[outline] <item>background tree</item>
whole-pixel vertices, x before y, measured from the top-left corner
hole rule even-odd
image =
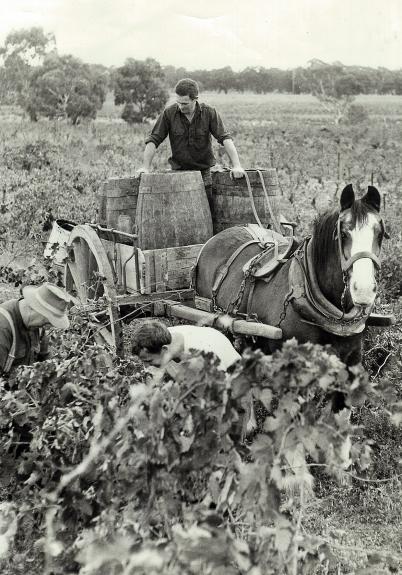
[[[167,85],[172,88],[176,85],[179,80],[186,77],[189,77],[190,73],[185,68],[181,67],[177,68],[172,65],[168,65],[162,67]]]
[[[239,79],[239,86],[241,91],[258,91],[259,79],[258,72],[258,68],[254,67],[248,67],[238,73]]]
[[[95,118],[97,112],[103,105],[106,94],[108,82],[108,75],[103,67],[87,65],[70,55],[60,56],[53,54],[46,59],[41,67],[36,68],[31,76],[28,97],[25,107],[33,121],[40,115],[50,118],[68,118],[74,125],[84,118]]]
[[[223,91],[226,95],[229,90],[235,88],[235,74],[230,66],[226,66],[226,67],[211,71],[211,79],[215,89],[219,92]]]
[[[114,100],[116,105],[125,104],[122,114],[122,118],[129,123],[140,123],[147,119],[154,118],[157,114],[161,112],[169,96],[166,85],[165,76],[162,68],[158,62],[151,58],[141,61],[129,58],[124,65],[116,70],[114,81]]]
[[[401,70],[393,72],[385,68],[381,67],[376,70],[377,74],[377,80],[378,92],[381,94],[386,94],[395,93],[395,85],[398,81],[398,75],[401,76]]]
[[[319,60],[310,60],[310,67],[305,70],[306,81],[310,88],[310,92],[316,97],[327,111],[333,114],[335,123],[338,124],[345,115],[349,107],[354,100],[356,95],[362,92],[362,86],[358,78],[345,67],[341,63],[327,64]]]
[[[393,80],[394,88],[394,93],[397,95],[402,95],[402,70],[399,70],[394,73],[394,82]]]
[[[1,69],[0,76],[1,83],[0,94],[1,101],[5,103],[22,105],[24,107],[31,75],[34,69],[42,64],[46,56],[50,53],[56,54],[56,41],[53,34],[45,34],[42,28],[36,27],[27,29],[23,29],[9,33],[6,38],[4,44],[0,49],[0,57],[3,65]]]

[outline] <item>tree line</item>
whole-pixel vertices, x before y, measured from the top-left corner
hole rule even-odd
[[[335,91],[344,94],[402,94],[402,70],[392,71],[385,68],[373,68],[358,66],[345,66],[340,63],[328,64],[317,59],[309,61],[308,66],[285,70],[276,68],[254,67],[248,67],[239,72],[234,72],[230,66],[213,70],[201,70],[189,71],[183,68],[176,68],[172,66],[164,66],[164,72],[168,82],[172,86],[181,78],[189,76],[198,81],[205,90],[209,90],[227,93],[231,90],[241,92],[249,91],[259,94],[271,93],[273,92],[295,94],[313,94],[325,78],[329,89],[330,77],[335,84]]]
[[[54,35],[45,33],[41,27],[11,31],[0,48],[0,104],[20,105],[32,121],[37,121],[40,117],[68,119],[73,125],[85,118],[93,119],[102,107],[108,92],[113,92],[115,104],[123,106],[122,117],[127,123],[139,123],[155,117],[163,108],[176,82],[183,77],[191,77],[198,81],[202,90],[224,92],[235,91],[242,92],[249,91],[260,94],[275,92],[295,94],[314,94],[324,104],[341,111],[348,107],[356,94],[402,94],[402,70],[392,71],[385,68],[371,68],[356,66],[345,66],[340,63],[328,64],[316,59],[309,62],[307,66],[288,70],[260,67],[248,67],[239,72],[233,71],[230,66],[212,70],[188,70],[171,66],[161,66],[156,60],[149,58],[143,61],[129,57],[121,67],[110,67],[88,64],[71,55],[59,55]]]

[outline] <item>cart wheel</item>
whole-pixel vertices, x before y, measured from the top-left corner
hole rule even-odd
[[[114,270],[103,245],[96,232],[88,225],[77,225],[72,229],[67,245],[68,258],[65,265],[65,286],[66,290],[77,304],[88,304],[102,297],[106,298],[108,302],[107,312],[96,314],[96,318],[104,324],[100,328],[99,333],[108,344],[115,348],[117,355],[123,356],[123,339],[117,295]]]

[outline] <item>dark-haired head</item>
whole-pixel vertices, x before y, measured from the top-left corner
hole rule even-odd
[[[176,84],[175,89],[176,94],[180,96],[188,96],[192,100],[198,99],[199,89],[197,82],[189,78],[186,78],[181,80]]]
[[[166,325],[160,321],[156,320],[144,320],[134,329],[131,335],[131,345],[132,353],[136,355],[140,355],[140,352],[145,349],[154,354],[161,353],[163,346],[171,344],[172,339],[171,335]]]

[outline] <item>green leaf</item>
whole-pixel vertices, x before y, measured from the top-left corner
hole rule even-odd
[[[254,439],[250,447],[250,450],[256,460],[268,461],[272,461],[273,457],[273,442],[271,437],[267,435],[258,434]]]
[[[256,399],[260,400],[266,409],[269,410],[271,405],[273,395],[271,389],[267,388],[264,388],[260,391],[254,390],[254,394]]]
[[[282,424],[281,418],[273,417],[266,417],[264,424],[264,431],[269,432],[274,432],[281,428]]]
[[[231,385],[232,395],[233,399],[237,399],[247,394],[251,388],[249,379],[244,376],[239,376],[231,380]]]

